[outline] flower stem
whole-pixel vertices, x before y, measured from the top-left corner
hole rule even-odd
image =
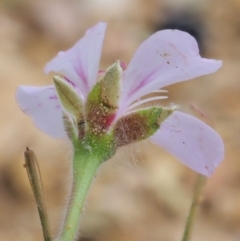
[[[35,156],[33,151],[28,148],[26,148],[26,150],[24,154],[25,158],[25,165],[27,172],[30,184],[36,201],[40,219],[43,232],[44,240],[45,241],[50,241],[52,240],[50,232],[49,222],[48,219],[47,210],[45,204],[42,185],[41,177],[39,168],[36,157]]]
[[[190,241],[190,238],[193,225],[194,220],[199,202],[200,202],[200,197],[202,189],[204,185],[203,185],[206,178],[203,175],[199,174],[198,178],[195,185],[193,197],[191,206],[189,212],[185,227],[183,236],[182,241]]]
[[[91,183],[101,162],[99,159],[91,155],[87,156],[86,155],[82,156],[80,152],[75,152],[74,156],[73,165],[73,171],[74,169],[73,178],[73,184],[70,198],[67,212],[61,236],[61,241],[71,241],[76,240],[78,233],[81,216],[83,209],[85,199],[89,189]]]

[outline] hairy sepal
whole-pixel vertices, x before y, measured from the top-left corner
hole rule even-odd
[[[107,132],[116,115],[119,106],[118,106],[120,90],[121,83],[122,71],[119,61],[108,68],[105,75],[103,77],[93,88],[91,92],[89,93],[86,105],[86,111],[87,129],[93,133],[97,135],[101,135]]]
[[[74,88],[68,82],[61,78],[57,76],[54,76],[53,79],[57,94],[62,105],[66,112],[74,118],[77,123],[81,120],[83,119],[83,102],[79,96]]]
[[[170,108],[160,107],[150,107],[152,108],[142,109],[125,116],[121,117],[116,123],[114,127],[114,141],[118,147],[123,146],[139,141],[146,139],[151,136],[159,129],[161,124],[166,118],[172,114],[175,108],[168,107]]]
[[[66,131],[68,136],[71,141],[77,140],[79,135],[78,134],[79,131],[78,130],[77,124],[75,122],[72,117],[71,117],[66,113],[63,112],[63,116],[62,116],[64,124],[65,130]]]

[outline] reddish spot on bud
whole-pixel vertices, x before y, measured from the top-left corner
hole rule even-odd
[[[109,115],[106,119],[106,128],[108,129],[114,120],[116,116],[115,112],[114,114]]]
[[[114,120],[116,115],[116,112],[112,113],[112,109],[102,104],[103,105],[101,105],[97,107],[96,106],[90,109],[87,121],[89,123],[90,127],[93,131],[93,133],[98,134],[102,134],[106,132],[107,131]]]

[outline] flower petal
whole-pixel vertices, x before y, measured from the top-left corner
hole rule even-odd
[[[106,27],[106,23],[101,22],[96,25],[92,28],[87,31],[84,37],[79,40],[73,47],[68,50],[64,52],[59,52],[57,56],[48,63],[45,68],[45,73],[49,73],[51,71],[63,74],[67,79],[67,80],[80,89],[85,98],[97,80],[99,65],[104,37]]]
[[[221,61],[211,60],[205,59],[200,57],[197,42],[192,36],[187,33],[177,30],[163,30],[154,34],[141,44],[124,73],[123,80],[123,84],[121,100],[121,104],[124,108],[140,97],[149,93],[155,90],[172,84],[215,72],[221,67]]]
[[[203,122],[196,118],[190,115],[177,111],[176,111],[171,115],[164,121],[160,127],[159,131],[151,137],[151,140],[158,145],[162,147],[177,157],[182,162],[194,170],[204,175],[210,176],[223,159],[224,155],[224,150],[223,143],[219,135],[210,127]]]
[[[41,130],[47,134],[53,137],[59,138],[66,137],[67,135],[64,128],[63,120],[62,115],[63,115],[62,111],[62,107],[58,99],[55,88],[52,86],[37,87],[27,86],[19,86],[16,93],[16,98],[19,105],[23,112],[27,114],[32,118],[35,125]]]

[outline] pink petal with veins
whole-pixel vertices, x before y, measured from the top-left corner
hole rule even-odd
[[[23,112],[29,115],[32,119],[35,125],[41,130],[47,134],[53,137],[58,138],[67,137],[64,127],[62,115],[62,108],[57,96],[54,86],[35,87],[27,86],[19,86],[16,93],[16,98],[19,105]]]
[[[141,44],[128,66],[123,75],[123,83],[121,100],[120,105],[123,113],[127,106],[140,97],[160,88],[179,82],[184,81],[215,72],[221,67],[222,63],[221,61],[212,60],[201,58],[196,40],[190,34],[177,30],[163,30],[154,34]]]
[[[105,34],[106,24],[101,22],[96,25],[87,31],[84,37],[79,40],[73,47],[68,50],[64,52],[59,52],[57,56],[48,63],[45,68],[45,73],[48,73],[52,71],[63,75],[70,81],[80,89],[82,93],[85,98],[96,82],[99,68],[99,64],[101,56],[104,37]]]
[[[210,127],[203,122],[196,118],[190,115],[177,111],[176,111],[171,115],[164,121],[160,127],[159,131],[150,138],[155,143],[171,153],[178,158],[183,163],[194,170],[204,175],[209,176],[213,173],[214,169],[218,166],[223,159],[224,155],[224,148],[223,143],[219,135]]]

